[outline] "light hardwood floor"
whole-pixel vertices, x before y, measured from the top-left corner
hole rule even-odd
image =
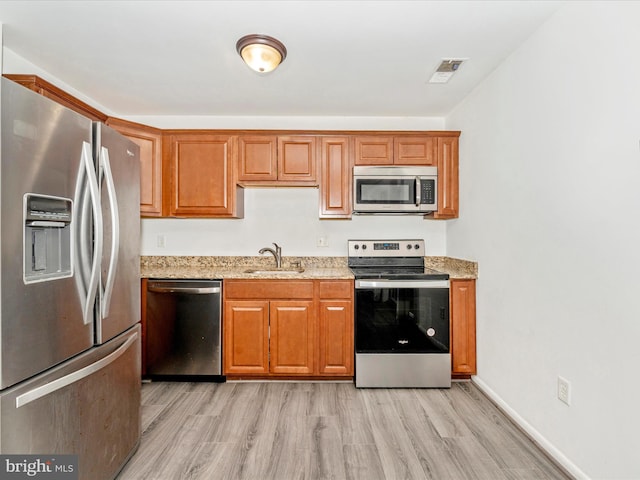
[[[139,449],[121,473],[117,480],[247,479],[256,480],[331,479],[360,480],[433,479],[437,480],[480,479],[569,479],[470,382],[454,382],[451,389],[356,389],[352,383],[184,383],[156,382],[143,385],[143,435]]]

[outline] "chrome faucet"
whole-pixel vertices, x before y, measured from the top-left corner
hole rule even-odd
[[[275,250],[271,248],[263,248],[259,250],[259,254],[263,254],[267,252],[271,253],[274,257],[275,262],[276,264],[276,268],[281,268],[282,259],[281,248],[280,246],[279,246],[275,243],[272,244],[275,246]]]

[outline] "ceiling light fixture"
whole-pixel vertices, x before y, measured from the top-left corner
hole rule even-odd
[[[272,37],[266,35],[256,34],[251,34],[245,36],[238,40],[236,47],[238,53],[249,67],[259,73],[266,73],[275,69],[286,57],[287,51],[283,43]]]

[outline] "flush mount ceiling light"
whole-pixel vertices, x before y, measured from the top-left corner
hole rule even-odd
[[[276,39],[266,35],[256,34],[251,34],[245,36],[238,40],[236,47],[237,51],[249,67],[259,73],[266,73],[275,69],[286,57],[287,52],[285,46],[281,42]]]

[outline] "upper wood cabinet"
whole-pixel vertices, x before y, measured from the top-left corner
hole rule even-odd
[[[142,217],[162,217],[162,131],[148,126],[110,117],[107,121],[108,125],[134,142],[140,147],[140,212]]]
[[[35,75],[15,74],[4,74],[5,77],[28,88],[33,91],[85,116],[94,121],[106,122],[108,117],[103,113],[45,80]]]
[[[338,137],[321,137],[320,142],[320,171],[319,194],[319,218],[351,218],[352,212],[352,191],[351,160],[348,135]]]
[[[437,144],[437,138],[432,136],[412,135],[381,136],[355,136],[354,141],[354,165],[420,165],[427,166],[436,164]]]
[[[317,138],[312,135],[291,135],[287,136],[265,135],[240,135],[239,140],[239,154],[238,181],[247,184],[251,183],[267,185],[285,184],[290,185],[317,185],[316,159],[317,155]]]
[[[236,186],[237,171],[237,137],[200,132],[172,132],[164,136],[163,147],[168,173],[168,187],[165,191],[164,202],[169,216],[242,218],[244,213],[243,189]]]
[[[433,218],[442,219],[457,218],[459,214],[459,167],[458,136],[437,137],[437,156],[438,178],[438,211],[433,213]]]

